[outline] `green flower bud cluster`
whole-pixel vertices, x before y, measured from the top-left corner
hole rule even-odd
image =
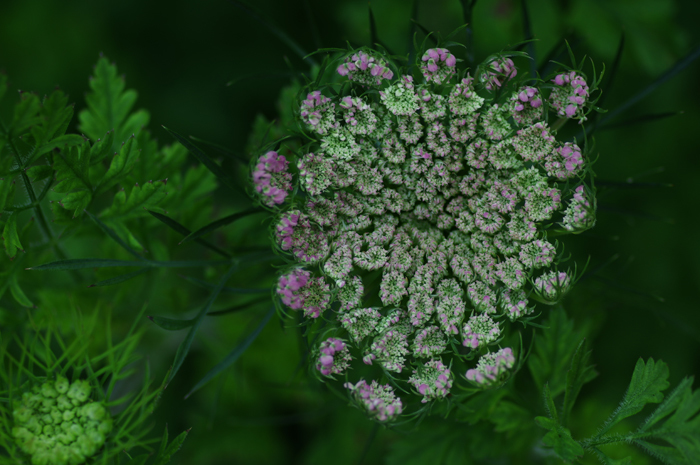
[[[20,449],[31,456],[31,464],[36,465],[76,465],[85,463],[88,458],[93,456],[104,445],[106,438],[112,429],[113,421],[104,405],[89,398],[92,388],[87,380],[78,380],[72,383],[62,376],[58,376],[55,380],[48,380],[42,384],[37,384],[23,394],[19,403],[14,405],[13,414],[14,426],[11,433]]]

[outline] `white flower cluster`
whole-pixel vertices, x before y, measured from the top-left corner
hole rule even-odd
[[[559,142],[549,124],[543,101],[550,97],[536,85],[516,86],[517,68],[506,56],[490,62],[476,84],[469,74],[459,77],[454,56],[445,49],[431,49],[422,54],[423,83],[415,82],[412,75],[400,75],[393,79],[355,79],[344,95],[325,96],[322,89],[310,89],[299,116],[305,130],[318,139],[307,145],[297,161],[300,195],[287,197],[275,231],[280,249],[291,252],[301,266],[306,266],[304,283],[294,289],[294,307],[311,318],[322,316],[337,325],[339,336],[347,338],[350,350],[359,352],[363,361],[400,374],[415,366],[410,382],[427,399],[443,398],[453,383],[449,368],[441,362],[453,349],[452,340],[464,351],[484,352],[500,340],[504,318],[515,320],[533,312],[528,303],[531,293],[550,303],[564,295],[572,279],[565,272],[555,269],[557,253],[545,230],[563,219],[565,229],[578,231],[593,224],[591,208],[587,208],[585,222],[580,211],[595,203],[582,197],[586,160],[577,144]],[[337,71],[344,76],[355,69],[350,63],[381,63],[383,73],[389,60],[371,51],[353,54]],[[473,380],[501,380],[503,367],[512,367],[512,352],[509,348],[495,376],[471,370]],[[280,278],[280,295],[291,302],[290,279],[301,273],[298,268]],[[304,293],[302,287],[320,278],[325,282]],[[578,90],[576,116],[586,104]],[[576,73],[575,84],[579,90],[585,78]],[[571,204],[564,219],[563,211],[566,200]],[[560,90],[550,95],[560,103]]]

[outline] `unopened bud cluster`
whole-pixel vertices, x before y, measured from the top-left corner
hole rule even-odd
[[[41,384],[37,384],[21,396],[21,400],[13,405],[13,426],[12,433],[19,448],[30,456],[33,465],[76,465],[85,463],[87,459],[95,455],[104,444],[112,428],[113,421],[103,404],[91,400],[91,387],[88,381],[78,380],[71,384],[65,377],[59,376],[54,380],[48,380]]]
[[[451,355],[482,354],[477,366],[462,375],[479,386],[490,387],[502,382],[515,361],[511,348],[496,349],[507,321],[515,321],[532,313],[531,299],[552,303],[561,298],[571,285],[572,277],[556,268],[558,254],[546,231],[559,223],[563,232],[580,232],[595,223],[593,189],[584,189],[586,157],[575,141],[560,142],[548,122],[550,117],[584,119],[589,90],[580,71],[556,75],[552,82],[517,84],[518,71],[511,57],[497,56],[478,68],[476,78],[457,70],[457,58],[446,49],[435,47],[418,56],[421,83],[405,73],[394,76],[390,59],[372,50],[353,51],[337,68],[338,80],[350,79],[339,95],[322,87],[309,89],[300,103],[299,122],[312,141],[298,153],[293,184],[299,188],[294,195],[272,197],[284,199],[274,226],[274,236],[280,250],[289,253],[297,265],[281,275],[277,292],[284,304],[311,319],[322,317],[334,325],[340,342],[322,341],[316,366],[323,375],[340,374],[349,366],[349,355],[366,364],[378,365],[414,387],[426,402],[447,396],[455,378],[449,369]],[[353,396],[382,422],[401,411],[401,402],[390,399],[390,387],[362,382],[347,385]],[[271,158],[265,153],[259,163]],[[277,179],[287,179],[276,171]]]

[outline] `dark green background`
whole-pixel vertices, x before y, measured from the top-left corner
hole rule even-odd
[[[620,122],[651,113],[684,111],[672,118],[601,132],[596,136],[598,182],[670,183],[673,187],[632,188],[633,184],[600,192],[598,225],[591,232],[564,242],[580,264],[590,255],[592,271],[617,254],[618,259],[581,283],[564,303],[579,324],[590,323],[595,337],[593,357],[601,376],[585,389],[579,416],[593,421],[607,415],[624,391],[637,357],[661,358],[670,365],[672,385],[683,376],[700,372],[700,264],[699,203],[700,61],[694,63],[619,117]],[[294,51],[231,3],[224,1],[90,1],[6,0],[0,3],[0,67],[10,75],[11,88],[47,93],[59,84],[82,109],[88,76],[100,52],[115,61],[130,87],[139,91],[138,105],[151,111],[151,131],[164,142],[169,139],[159,124],[242,151],[256,113],[275,118],[278,91],[288,82],[287,57],[295,70],[308,69]],[[221,389],[213,384],[183,403],[180,396],[246,331],[247,318],[236,316],[203,329],[214,336],[200,346],[179,376],[185,385],[169,387],[157,419],[157,429],[166,421],[174,431],[195,427],[175,463],[356,463],[372,426],[359,413],[309,390],[300,380],[285,386],[299,360],[294,332],[272,323],[231,371]],[[540,60],[565,33],[573,36],[578,58],[587,53],[598,64],[611,64],[623,30],[627,43],[616,82],[606,92],[605,108],[613,109],[644,88],[700,43],[700,4],[692,0],[530,0],[528,4]],[[309,52],[318,47],[343,47],[346,40],[357,46],[369,44],[367,3],[363,1],[255,1],[255,7]],[[475,9],[474,25],[477,60],[523,40],[521,2],[480,0]],[[372,2],[379,36],[395,53],[406,54],[410,31],[411,2],[402,0]],[[420,3],[417,18],[427,29],[447,33],[461,24],[461,9],[457,0],[434,0]],[[182,334],[153,335],[160,345],[150,349],[157,376],[162,376]],[[395,436],[381,432],[367,460],[381,462]],[[227,81],[253,74],[252,78],[227,87]],[[218,391],[222,394],[217,408],[211,409]],[[177,315],[189,309],[171,309]],[[204,357],[206,350],[220,355]]]

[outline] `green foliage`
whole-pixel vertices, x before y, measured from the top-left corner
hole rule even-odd
[[[584,450],[582,446],[572,438],[569,430],[558,423],[555,419],[544,417],[536,417],[536,421],[539,426],[550,431],[544,437],[542,441],[545,445],[553,448],[557,455],[564,460],[569,462],[574,461],[583,456]]]
[[[567,388],[568,380],[567,369],[570,365],[573,357],[580,345],[583,335],[583,330],[575,330],[573,320],[568,319],[564,310],[560,307],[552,309],[549,317],[544,323],[546,329],[541,336],[536,338],[534,345],[533,353],[528,360],[528,366],[540,393],[546,384],[548,384],[553,396],[557,396]]]
[[[150,116],[144,109],[132,113],[132,109],[137,99],[137,92],[132,89],[125,90],[126,83],[123,77],[117,75],[117,68],[105,57],[101,57],[95,66],[94,73],[90,80],[90,87],[93,91],[86,96],[87,108],[79,113],[80,124],[78,129],[93,140],[97,140],[109,131],[115,131],[115,137],[111,147],[112,152],[132,135],[137,133],[148,124]]]
[[[535,419],[539,426],[550,431],[543,437],[543,443],[551,448],[564,461],[577,461],[587,450],[595,455],[605,464],[631,464],[631,457],[617,459],[607,455],[599,446],[623,443],[634,443],[651,455],[668,464],[679,464],[698,463],[700,459],[700,391],[692,391],[693,378],[686,378],[664,399],[663,391],[669,387],[668,378],[669,374],[667,365],[660,361],[638,359],[629,387],[618,407],[603,425],[597,431],[595,435],[587,439],[575,440],[558,415],[554,399],[546,385],[544,391],[545,404],[550,417],[539,417]],[[567,386],[567,396],[564,405],[565,412],[571,408],[581,384],[591,377],[592,367],[585,365],[590,352],[583,352],[581,343],[573,360],[567,377],[572,381]],[[609,433],[611,429],[626,419],[642,411],[646,405],[661,403],[635,431],[624,433]]]
[[[646,363],[640,358],[636,365],[629,388],[619,407],[611,416],[603,427],[598,433],[596,437],[600,437],[623,419],[640,412],[647,403],[658,403],[662,401],[663,397],[662,391],[668,388],[669,382],[667,381],[669,373],[668,367],[663,361],[655,362],[652,358]]]

